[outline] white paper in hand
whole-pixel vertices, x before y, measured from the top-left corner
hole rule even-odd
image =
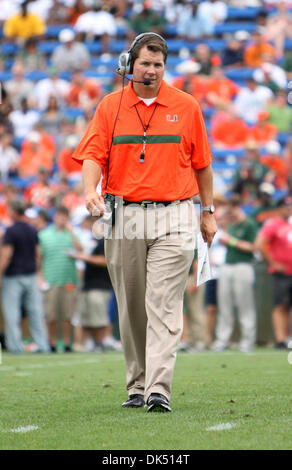
[[[197,234],[197,247],[198,257],[197,282],[197,286],[198,286],[204,283],[212,278],[212,276],[209,257],[208,246],[206,242],[204,242],[201,232]]]

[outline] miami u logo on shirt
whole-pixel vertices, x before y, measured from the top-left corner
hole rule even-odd
[[[174,114],[173,117],[173,119],[169,113],[167,116],[166,114],[166,120],[170,122],[177,122],[178,120],[178,115]]]

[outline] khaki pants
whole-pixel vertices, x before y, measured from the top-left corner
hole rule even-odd
[[[121,339],[125,355],[127,388],[129,395],[139,393],[144,395],[146,402],[150,393],[161,393],[169,399],[177,348],[182,333],[183,319],[183,295],[190,267],[193,260],[196,232],[198,228],[198,222],[192,201],[188,200],[179,204],[145,210],[139,206],[124,206],[119,209],[116,224],[112,233],[112,239],[105,239],[105,251],[109,273],[117,298]],[[127,234],[121,229],[122,223]],[[134,228],[129,230],[131,223]],[[121,239],[116,239],[122,233]],[[131,236],[136,232],[136,238]]]

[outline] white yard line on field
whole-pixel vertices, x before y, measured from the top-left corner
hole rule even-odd
[[[0,372],[8,372],[13,371],[17,373],[19,369],[19,371],[30,369],[34,370],[35,369],[42,369],[50,367],[65,367],[74,365],[91,364],[96,364],[100,362],[101,358],[90,358],[86,359],[61,361],[52,361],[44,363],[23,364],[15,366],[8,366],[0,365]],[[121,360],[124,358],[121,356],[112,356],[109,360]]]
[[[216,425],[206,428],[206,431],[218,431],[229,430],[235,427],[236,425],[236,423],[221,423],[217,425]]]
[[[21,426],[17,428],[8,430],[7,432],[18,433],[24,433],[32,431],[39,429],[39,426],[35,425],[29,425],[27,426]]]

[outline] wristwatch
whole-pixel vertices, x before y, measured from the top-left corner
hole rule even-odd
[[[212,205],[206,206],[202,206],[202,211],[209,212],[210,214],[214,214],[215,210],[215,208],[213,204]]]

